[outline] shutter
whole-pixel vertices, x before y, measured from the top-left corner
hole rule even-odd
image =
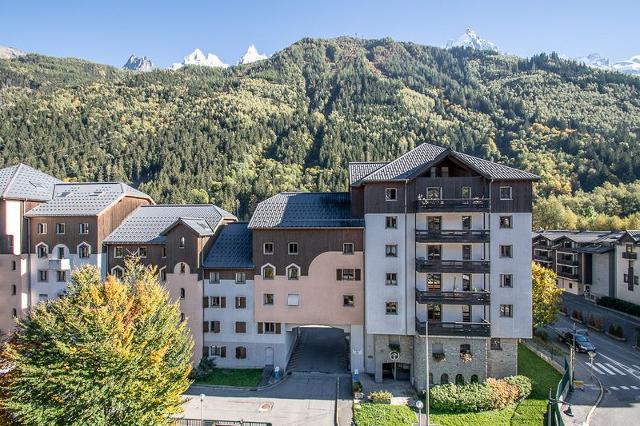
[[[212,328],[214,333],[220,333],[220,322],[218,321],[212,321]]]
[[[207,296],[203,297],[203,306],[204,308],[208,308],[209,306],[209,297],[205,297]]]
[[[336,269],[336,279],[339,281],[343,280],[342,279],[342,269]]]
[[[356,281],[360,281],[361,279],[361,269],[355,269],[355,279]]]
[[[276,323],[276,334],[281,334],[281,323]]]
[[[226,297],[221,297],[221,308],[226,308]]]
[[[263,334],[263,322],[258,322],[257,325],[257,330],[258,334]]]
[[[208,358],[210,353],[209,350],[210,348],[207,346],[203,346],[202,349],[203,358]]]
[[[220,357],[222,358],[226,358],[226,346],[222,346],[221,348],[220,346]]]
[[[208,321],[204,321],[203,324],[203,332],[209,332],[209,323]]]
[[[238,359],[240,358],[240,347],[236,347],[235,350],[235,358]]]

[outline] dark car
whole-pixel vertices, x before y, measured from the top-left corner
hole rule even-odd
[[[585,334],[578,332],[569,331],[564,333],[563,339],[569,346],[573,345],[575,338],[575,347],[578,352],[595,352],[596,348]]]

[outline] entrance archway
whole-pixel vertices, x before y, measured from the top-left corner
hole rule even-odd
[[[349,336],[343,329],[324,326],[301,326],[293,329],[292,333],[298,336],[291,354],[287,371],[310,372],[339,373],[348,373],[349,369]]]

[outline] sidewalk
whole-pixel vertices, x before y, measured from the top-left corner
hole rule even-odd
[[[571,410],[573,417],[569,416],[563,412],[562,414],[565,425],[583,425],[587,424],[587,420],[592,409],[599,401],[602,390],[600,384],[595,376],[591,379],[587,366],[579,362],[576,364],[574,381],[576,380],[585,382],[582,389],[575,388],[568,393],[567,400],[571,405]],[[566,407],[562,407],[561,410],[566,410]]]

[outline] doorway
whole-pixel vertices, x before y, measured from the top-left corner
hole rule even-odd
[[[272,347],[267,347],[265,350],[265,365],[270,366],[274,365],[274,351]]]
[[[406,381],[410,380],[411,374],[411,365],[407,363],[391,362],[387,363],[383,363],[382,368],[382,375],[383,380],[388,379],[386,380]]]

